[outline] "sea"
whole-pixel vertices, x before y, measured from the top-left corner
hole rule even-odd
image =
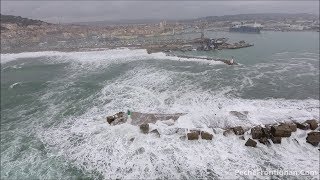
[[[256,148],[244,146],[245,141],[234,135],[226,137],[222,134],[225,128],[237,126],[250,127],[261,125],[293,121],[302,122],[309,119],[319,119],[319,32],[273,32],[265,31],[260,34],[247,34],[223,32],[206,32],[207,37],[228,37],[230,42],[244,41],[255,44],[251,47],[231,50],[176,52],[185,55],[229,59],[233,57],[239,65],[230,66],[218,61],[212,61],[195,58],[183,58],[167,56],[162,52],[150,54],[144,49],[117,48],[69,52],[48,51],[1,54],[1,179],[313,179],[319,179],[319,146],[315,147],[305,142],[308,131],[298,130],[288,138],[283,138],[282,143],[269,146],[258,143]],[[160,137],[149,134],[142,134],[137,126],[126,123],[114,126],[109,125],[106,121],[106,117],[121,111],[127,112],[127,110],[145,113],[185,113],[172,126],[159,121],[150,125],[150,129],[159,129]],[[202,140],[190,141],[182,139],[181,134],[173,133],[178,128],[199,129],[213,133],[213,141]],[[240,118],[230,114],[230,111],[249,112],[246,117]],[[251,137],[248,130],[244,135],[245,139]],[[180,35],[192,38],[198,35]]]

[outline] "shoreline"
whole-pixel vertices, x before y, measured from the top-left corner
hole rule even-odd
[[[114,45],[93,45],[97,47],[79,47],[82,45],[78,43],[78,47],[40,47],[34,46],[34,44],[28,47],[18,48],[13,48],[8,50],[1,47],[1,54],[15,54],[25,52],[37,52],[52,51],[67,52],[71,52],[73,51],[78,52],[89,51],[93,49],[113,49],[122,48],[143,49],[148,49],[148,48],[153,46],[178,45],[183,45],[191,43],[189,42],[178,42],[174,43],[170,42],[170,43],[163,42],[151,44],[147,42],[147,41],[151,41],[149,39],[145,39],[146,43],[145,44],[135,45],[129,45],[123,44],[118,46]],[[158,38],[164,37],[162,38],[171,37],[177,37],[177,38],[174,39],[177,41],[182,41],[187,40],[182,38],[178,38],[177,36],[181,36],[189,34],[200,34],[200,32],[192,32],[188,33],[184,33],[173,35],[158,35],[144,38]],[[319,34],[319,32],[315,31],[306,30],[302,31],[279,31],[269,30],[265,30],[260,32],[274,32],[279,33],[284,32],[282,33],[294,32],[305,33],[310,32]],[[248,33],[232,32],[230,33],[238,34],[244,34],[246,35]],[[228,31],[215,31],[213,32],[218,32],[229,33],[231,32]],[[225,49],[237,49],[235,48],[229,47],[231,48],[222,48]],[[137,37],[133,37],[132,39],[137,39]],[[257,35],[261,34],[262,33],[258,33]],[[124,40],[123,38],[119,41]],[[44,42],[40,42],[38,43],[42,43]],[[65,41],[68,42],[68,40]],[[69,42],[71,42],[70,39]]]

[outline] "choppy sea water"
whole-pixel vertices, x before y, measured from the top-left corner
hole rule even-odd
[[[244,146],[245,142],[237,137],[223,137],[221,128],[239,125],[248,126],[294,120],[301,121],[313,118],[319,119],[319,40],[317,33],[275,33],[267,32],[260,35],[240,35],[226,34],[235,40],[248,39],[256,45],[251,48],[200,53],[188,51],[189,55],[229,58],[234,55],[240,66],[229,66],[219,62],[196,59],[188,59],[166,56],[162,53],[149,54],[143,49],[122,49],[82,52],[28,52],[16,54],[1,54],[1,179],[55,179],[59,178],[130,179],[147,179],[166,178],[175,179],[216,178],[220,179],[251,178],[293,178],[297,176],[285,175],[240,174],[245,171],[269,171],[280,170],[296,172],[319,172],[319,149],[305,142],[307,131],[298,131],[289,138],[283,139],[281,144],[268,147],[258,143],[257,149]],[[141,134],[138,127],[127,124],[112,127],[106,123],[105,116],[128,110],[150,113],[188,113],[179,119],[175,125],[171,126],[158,122],[150,127],[160,129],[161,137]],[[200,128],[210,132],[215,132],[213,141],[185,141],[180,139],[181,134],[172,134],[176,127]],[[249,111],[248,117],[243,120],[229,114],[230,111]],[[319,178],[318,174],[300,175],[299,179]],[[129,140],[134,137],[134,142]]]

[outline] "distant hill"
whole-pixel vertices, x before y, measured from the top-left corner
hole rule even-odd
[[[276,13],[258,13],[256,14],[241,14],[233,15],[215,16],[211,16],[203,17],[192,19],[182,19],[178,20],[170,19],[166,19],[167,24],[168,23],[177,23],[175,22],[184,23],[192,23],[198,21],[216,22],[221,21],[242,21],[246,20],[263,21],[273,20],[277,21],[281,21],[285,19],[294,19],[313,20],[317,20],[319,19],[318,15],[303,13],[296,14]],[[132,19],[128,19],[126,20],[102,21],[79,22],[75,22],[70,24],[89,25],[99,26],[110,25],[119,25],[140,24],[154,24],[159,23],[165,19],[135,19],[137,20]]]
[[[195,19],[195,21],[199,21],[204,20],[209,22],[220,21],[233,21],[252,20],[256,20],[256,21],[260,20],[264,21],[271,20],[275,20],[294,19],[315,20],[319,20],[319,16],[318,15],[303,13],[295,14],[275,13],[260,13],[258,14],[241,14],[233,15],[215,16],[211,16],[203,17]]]
[[[45,24],[51,24],[40,20],[35,20],[27,18],[22,18],[21,16],[5,15],[0,14],[1,16],[1,24],[9,23],[13,23],[18,25],[19,26],[38,25],[37,26]]]
[[[156,24],[161,22],[164,20],[156,19],[125,19],[121,20],[113,20],[99,21],[81,22],[77,22],[69,23],[69,24],[86,25],[100,26],[111,25],[125,25],[142,24]]]

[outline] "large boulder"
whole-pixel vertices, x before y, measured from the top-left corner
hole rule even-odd
[[[115,119],[115,117],[113,116],[109,116],[106,118],[108,123],[111,124]]]
[[[140,126],[141,124],[150,123],[156,123],[157,121],[161,121],[169,126],[173,125],[178,118],[186,113],[163,114],[157,113],[145,113],[135,112],[131,112],[130,115],[131,119],[130,124]],[[111,116],[109,116],[106,118],[108,123],[112,125],[117,125],[126,122],[128,118],[127,114],[124,112],[119,112]]]
[[[108,116],[107,118],[107,122],[111,125],[116,125],[120,124],[125,123],[127,118],[124,112],[119,112],[115,114],[112,116]]]
[[[234,133],[233,129],[228,129],[224,131],[223,134],[225,136],[234,135]]]
[[[313,145],[313,146],[317,146],[319,144],[320,140],[320,132],[311,132],[309,133],[308,134],[306,139],[306,143],[307,142]]]
[[[271,133],[271,126],[269,125],[267,125],[263,128],[262,129],[263,136],[262,137],[270,138],[272,136]]]
[[[286,123],[291,130],[291,132],[296,132],[297,129],[297,125],[294,123]]]
[[[140,129],[142,133],[147,134],[149,131],[149,124],[145,123],[141,125],[140,124]]]
[[[198,140],[199,138],[200,132],[198,131],[189,131],[191,132],[187,133],[187,136],[188,140]]]
[[[281,137],[276,137],[272,136],[271,139],[274,144],[281,144]]]
[[[242,127],[240,126],[239,126],[232,128],[232,129],[236,135],[243,135],[244,133],[244,131]]]
[[[258,139],[262,137],[263,135],[262,128],[259,126],[257,126],[251,129],[251,134],[253,139]]]
[[[207,140],[212,140],[213,136],[213,135],[207,132],[201,131],[201,138]]]
[[[309,124],[311,130],[315,130],[318,126],[318,122],[314,119],[310,120],[305,121],[305,123]]]
[[[257,143],[258,142],[256,142],[250,138],[249,138],[245,144],[245,146],[247,146],[256,147]]]
[[[290,137],[291,135],[291,130],[287,124],[283,124],[278,126],[276,125],[272,126],[271,128],[271,132],[274,137]]]
[[[163,121],[165,124],[170,125],[176,121],[180,116],[185,115],[185,113],[165,114],[155,113],[145,113],[135,112],[131,112],[132,125],[140,125],[144,123],[155,123],[158,121]]]
[[[112,121],[111,125],[117,125],[122,124],[126,122],[126,119],[124,118],[117,118],[113,121]]]
[[[305,123],[300,123],[296,122],[295,124],[298,126],[296,127],[303,130],[307,130],[310,129],[310,125],[308,123],[304,122]]]
[[[125,113],[123,112],[119,112],[115,114],[117,115],[116,116],[119,118],[120,117],[124,117],[125,115]]]

